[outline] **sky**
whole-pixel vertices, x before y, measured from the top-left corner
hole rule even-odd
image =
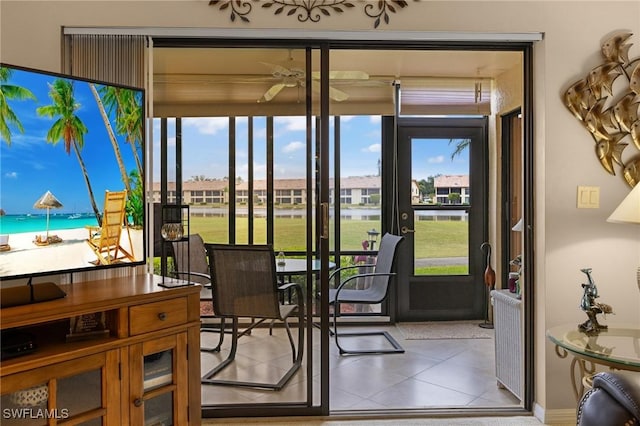
[[[194,176],[220,179],[228,175],[228,141],[229,135],[228,118],[182,118],[183,162],[183,179],[189,179]],[[373,176],[378,174],[378,162],[381,157],[381,116],[341,116],[341,176]],[[305,117],[275,117],[274,122],[274,178],[305,178],[306,172]],[[449,144],[449,139],[419,139],[412,142],[412,168],[413,178],[418,180],[439,174],[468,174],[468,150],[451,160],[454,144]],[[254,175],[256,179],[264,179],[266,171],[266,154],[265,150],[266,122],[265,117],[255,117],[254,122]],[[239,117],[236,121],[236,174],[246,181],[248,170],[247,117]],[[169,137],[169,156],[171,165],[175,149],[175,120],[169,119],[167,124]],[[154,149],[154,158],[158,159],[160,151],[160,129],[159,120],[155,120],[153,129]],[[330,125],[330,173],[333,177],[333,119]],[[159,180],[159,161],[154,162],[154,180]],[[169,179],[173,180],[176,174],[169,171]]]
[[[11,124],[11,146],[4,140],[0,140],[0,207],[8,214],[43,214],[47,211],[33,208],[34,204],[48,189],[64,206],[52,212],[59,213],[92,213],[88,189],[75,153],[66,154],[63,141],[56,144],[47,143],[46,134],[56,119],[38,116],[36,107],[52,104],[48,84],[56,80],[56,76],[15,69],[7,84],[28,88],[35,96],[37,100],[8,100],[9,105],[23,125],[24,133]],[[76,113],[89,130],[85,135],[82,154],[98,209],[102,210],[105,190],[123,190],[124,186],[112,145],[96,102],[86,82],[76,81],[74,85],[74,97],[80,106]],[[131,146],[124,142],[124,137],[116,135],[127,173],[136,168]]]

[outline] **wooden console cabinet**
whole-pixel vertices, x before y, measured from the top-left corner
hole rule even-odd
[[[199,425],[201,415],[199,309],[200,286],[189,286],[167,289],[156,285],[162,279],[149,274],[130,277],[109,279],[59,286],[68,294],[65,298],[46,302],[0,309],[0,327],[4,333],[8,330],[26,332],[34,337],[36,349],[30,353],[0,362],[0,424],[39,425]],[[73,340],[67,337],[72,317],[103,313],[108,333]]]

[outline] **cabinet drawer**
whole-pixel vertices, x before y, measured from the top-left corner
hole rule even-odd
[[[165,328],[185,323],[187,322],[187,297],[183,297],[174,299],[129,307],[129,325],[130,335],[136,335]]]

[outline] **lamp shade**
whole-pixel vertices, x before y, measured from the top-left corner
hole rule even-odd
[[[640,224],[640,184],[637,184],[607,219],[608,222],[621,223],[636,223]]]

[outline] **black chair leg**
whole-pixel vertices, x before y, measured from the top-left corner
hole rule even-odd
[[[289,325],[287,319],[284,320],[284,325],[292,351],[292,362],[295,362],[296,358],[296,350],[293,338],[291,334],[290,326]],[[270,330],[270,335],[271,333],[271,328]]]
[[[213,377],[225,368],[234,360],[237,349],[238,332],[238,319],[233,317],[232,324],[232,341],[230,350],[229,354],[226,359],[221,362],[215,367],[205,374],[202,378],[202,383],[212,383],[216,382],[210,379]]]
[[[340,302],[334,303],[333,322],[335,343],[338,348],[340,355],[366,355],[383,354],[404,353],[405,351],[395,339],[386,331],[351,332],[347,333],[344,332],[340,333],[338,332],[337,317],[340,310]],[[392,348],[387,348],[356,350],[346,349],[340,345],[339,337],[362,337],[364,336],[383,336],[391,344]]]
[[[238,333],[238,318],[232,318],[232,343],[230,352],[228,357],[204,375],[201,380],[201,384],[212,385],[235,386],[242,387],[259,388],[271,390],[281,390],[302,365],[304,338],[304,329],[303,316],[299,313],[299,322],[298,327],[299,331],[298,344],[298,350],[296,351],[293,342],[289,327],[285,319],[285,323],[294,355],[293,358],[293,364],[277,383],[264,383],[213,379],[216,375],[233,362],[237,349],[237,343],[238,337],[242,335],[259,324],[265,320],[263,319],[251,324],[250,328]]]
[[[206,347],[202,347],[200,351],[207,352],[220,352],[220,350],[224,340],[225,328],[225,318],[221,317],[220,325],[218,329],[214,329],[206,327],[201,327],[200,331],[203,332],[219,333],[219,337],[218,344],[214,347],[210,348]]]

